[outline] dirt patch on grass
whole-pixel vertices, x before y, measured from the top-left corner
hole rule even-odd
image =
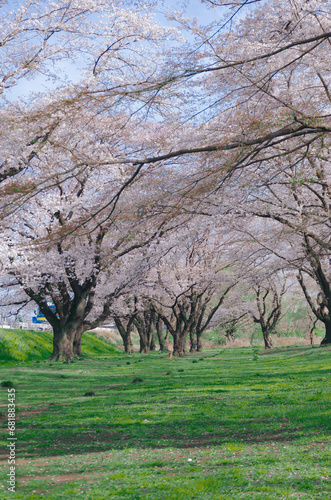
[[[70,455],[49,455],[46,457],[35,458],[31,457],[25,458],[18,458],[16,463],[20,466],[25,466],[29,465],[38,466],[38,465],[45,466],[46,463],[48,466],[59,462],[63,463],[64,458],[67,458],[70,463],[71,453]],[[106,458],[110,458],[111,455],[107,452],[96,452],[94,453],[84,453],[83,458],[84,462],[88,462],[89,466],[93,462],[99,464],[101,460]]]
[[[305,450],[310,449],[314,447],[318,447],[324,449],[329,449],[329,444],[327,444],[324,442],[313,442],[311,443],[303,446],[303,447]]]
[[[71,371],[72,372],[73,370],[77,371],[73,368],[59,368],[60,371],[63,372]],[[99,370],[97,369],[88,369],[88,371],[87,369],[88,373],[93,372]]]
[[[43,458],[18,458],[17,461],[17,465],[20,466],[24,466],[34,464],[32,465],[36,466],[40,465],[45,466],[45,457],[41,457]],[[47,456],[47,465],[51,465],[52,462],[57,463],[55,462],[63,461],[63,456]]]
[[[41,414],[48,410],[50,408],[47,406],[43,406],[45,407],[42,407],[30,410],[26,410],[20,411],[17,415],[17,420],[18,420],[22,417],[29,416],[33,416],[37,414]]]
[[[88,479],[92,477],[96,480],[92,482],[97,482],[100,477],[109,474],[109,471],[102,473],[97,473],[97,479],[95,471],[89,473],[72,473],[57,475],[47,475],[25,476],[21,476],[19,482],[23,485],[28,484],[34,481],[38,481],[51,482],[55,484],[67,483],[69,482],[80,481],[83,479]]]
[[[249,423],[264,422],[270,422],[270,418],[269,417],[253,418],[249,418],[243,417],[239,420],[241,421]]]

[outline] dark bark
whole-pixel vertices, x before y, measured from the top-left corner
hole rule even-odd
[[[315,305],[313,300],[309,293],[304,280],[302,273],[300,272],[297,278],[300,285],[303,291],[307,301],[312,311],[317,319],[324,323],[325,327],[325,336],[322,341],[320,345],[326,345],[331,344],[331,317],[330,313],[331,309],[331,297],[330,286],[327,280],[325,275],[322,270],[320,263],[318,262],[313,269],[314,269],[315,273],[315,279],[317,275],[320,278],[317,281],[322,291],[318,294],[317,299],[317,305]],[[313,257],[316,261],[318,260],[316,256]]]
[[[75,333],[72,329],[68,331],[67,329],[63,328],[54,329],[53,342],[53,353],[49,359],[59,361],[57,360],[61,360],[70,361],[74,357],[74,353],[73,344]]]
[[[272,338],[271,338],[269,330],[263,327],[262,328],[263,337],[264,341],[265,349],[269,349],[272,348]]]
[[[321,344],[321,346],[331,344],[331,322],[330,320],[328,321],[325,320],[324,322],[325,328],[325,336],[322,341]]]
[[[156,331],[159,343],[160,349],[160,351],[165,351],[165,339],[163,336],[163,324],[162,319],[158,316],[156,323]]]
[[[309,335],[310,344],[313,345],[314,343],[315,337],[314,333],[318,319],[318,318],[315,317],[315,319],[312,319],[312,322],[310,326]],[[310,315],[309,316],[310,318]]]
[[[203,331],[199,330],[197,332],[196,338],[197,336],[197,351],[202,351],[203,347],[202,340],[202,335]]]
[[[202,351],[203,348],[202,337],[203,332],[206,331],[212,320],[219,309],[223,303],[229,291],[235,286],[232,284],[225,289],[215,306],[209,309],[208,311],[207,307],[212,299],[212,295],[208,294],[205,297],[201,296],[197,302],[197,311],[195,323],[196,337],[196,343],[197,351]]]
[[[173,356],[183,356],[185,352],[185,344],[186,338],[194,321],[192,321],[193,315],[188,322],[185,315],[186,310],[185,306],[179,305],[177,303],[177,310],[173,309],[174,313],[172,318],[173,325],[170,321],[166,316],[161,315],[163,321],[166,325],[168,330],[173,338]]]
[[[150,350],[152,351],[156,351],[157,343],[156,320],[156,313],[152,305],[151,305],[149,321],[150,321],[150,331],[151,339]]]
[[[195,352],[197,346],[196,337],[196,333],[195,328],[191,328],[190,331],[190,352]]]
[[[148,354],[150,351],[150,344],[149,340],[146,335],[146,334],[138,331],[140,339],[140,353]]]
[[[75,296],[71,300],[64,282],[58,281],[57,288],[60,293],[60,297],[56,294],[50,284],[37,293],[30,289],[25,289],[25,291],[38,305],[40,310],[51,325],[53,329],[53,351],[50,359],[55,360],[69,360],[75,357],[81,356],[81,343],[83,332],[88,329],[88,323],[83,322],[93,303],[94,291],[86,292],[83,287],[72,283],[72,287],[75,291]],[[48,303],[47,294],[49,294],[54,304],[55,310]]]
[[[156,351],[156,334],[155,330],[152,330],[151,335],[151,339],[150,350],[152,351]]]
[[[130,354],[131,354],[135,351],[133,351],[133,346],[131,336],[131,331],[123,340],[123,342],[125,353]]]
[[[155,340],[154,338],[156,326],[155,325],[155,310],[150,303],[148,307],[145,311],[139,313],[135,313],[134,316],[133,322],[138,331],[140,342],[140,353],[149,353],[152,348],[155,349]]]
[[[79,328],[77,328],[73,341],[73,350],[74,356],[79,357],[81,357],[82,353],[81,352],[81,348],[82,336],[84,332],[84,328],[82,324]]]
[[[114,316],[114,318],[115,324],[120,334],[122,339],[125,352],[129,354],[133,353],[133,348],[131,336],[133,329],[133,318],[131,318],[125,322],[121,320],[118,316]]]
[[[285,292],[285,283],[283,286],[281,292],[278,292],[274,284],[269,283],[262,288],[259,284],[255,290],[256,296],[256,301],[258,312],[257,316],[253,315],[253,319],[255,323],[260,324],[264,341],[265,349],[269,349],[272,348],[272,342],[271,333],[274,331],[277,324],[280,319],[281,313],[282,298]]]
[[[184,348],[186,337],[188,332],[185,333],[181,332],[183,334],[177,334],[173,335],[174,342],[173,347],[173,355],[175,356],[182,357],[184,354]]]
[[[198,350],[202,351],[202,335],[209,325],[215,314],[223,302],[228,292],[234,285],[232,284],[225,290],[215,306],[207,310],[207,307],[211,301],[213,296],[213,290],[203,290],[198,293],[192,285],[186,292],[176,297],[171,309],[171,317],[167,316],[160,308],[157,313],[159,314],[173,338],[173,354],[176,356],[183,356],[186,347],[185,344],[188,333],[190,336],[190,351],[194,351],[196,345]]]
[[[134,320],[134,324],[138,332],[140,344],[140,353],[149,353],[150,351],[150,347],[151,339],[148,334],[149,332],[146,331],[146,326],[143,318],[136,315]]]
[[[54,328],[53,341],[53,352],[50,359],[55,360],[64,360],[68,361],[75,357],[79,357],[82,355],[81,350],[81,346],[82,336],[87,327],[79,321],[74,321],[76,322],[68,324],[63,327]]]

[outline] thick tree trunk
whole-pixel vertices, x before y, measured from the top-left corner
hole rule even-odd
[[[122,339],[125,352],[125,353],[129,354],[133,353],[133,347],[132,342],[131,335],[133,328],[133,324],[129,321],[125,327],[119,317],[114,317],[114,320],[117,328],[120,334]]]
[[[184,349],[185,341],[187,333],[186,334],[176,333],[173,337],[174,341],[173,350],[173,355],[175,356],[182,357],[184,354]]]
[[[324,321],[325,329],[325,336],[322,341],[320,345],[324,345],[331,344],[331,320],[327,321]]]
[[[84,332],[83,326],[81,326],[81,327],[77,329],[74,337],[73,344],[73,350],[74,356],[79,357],[81,357],[81,346],[82,336]]]
[[[55,360],[63,359],[68,361],[74,357],[81,355],[81,340],[84,329],[88,324],[85,319],[93,308],[95,296],[95,288],[100,267],[99,250],[95,254],[93,270],[91,274],[85,278],[84,282],[80,285],[75,270],[75,259],[65,259],[66,278],[59,276],[55,283],[48,283],[47,286],[42,285],[37,292],[28,287],[24,288],[25,293],[38,305],[40,310],[53,328],[53,351],[50,359]],[[101,243],[105,233],[102,229],[96,239],[98,249]],[[104,305],[104,313],[109,306],[109,297]],[[59,254],[62,254],[62,249],[60,243],[57,247]],[[45,290],[47,290],[47,299],[45,296]],[[48,301],[52,298],[52,302]],[[92,323],[97,323],[97,320]]]
[[[150,347],[148,342],[146,342],[146,338],[144,337],[140,337],[140,353],[146,353],[146,354],[150,352]]]
[[[131,336],[132,328],[130,328],[130,327],[126,329],[124,328],[119,329],[118,326],[117,327],[122,339],[125,353],[130,354],[134,353],[133,352],[133,348]]]
[[[151,337],[150,350],[152,351],[156,351],[156,336],[155,331],[151,331]]]
[[[152,322],[152,318],[150,312],[151,311],[145,311],[141,314],[135,314],[134,324],[138,332],[140,341],[140,353],[149,353],[151,348],[153,334],[151,326]]]
[[[265,347],[265,349],[269,349],[272,348],[272,339],[269,333],[269,331],[262,328],[263,336]]]
[[[131,336],[131,331],[127,333],[127,334],[124,338],[122,337],[124,349],[126,354],[132,354],[133,352],[133,346]]]
[[[140,343],[140,353],[148,353],[150,352],[150,348],[151,340],[143,324],[136,322],[136,327],[139,335]]]
[[[68,331],[64,328],[56,330],[54,328],[53,343],[53,352],[49,360],[61,360],[70,361],[74,356],[73,344],[74,338],[74,333],[72,329]]]
[[[202,342],[202,331],[197,331],[197,336],[196,334],[197,340],[197,351],[202,351],[203,347]]]

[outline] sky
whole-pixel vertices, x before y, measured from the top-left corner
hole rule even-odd
[[[159,13],[157,17],[161,25],[165,25],[169,24],[165,14],[167,11],[182,10],[189,17],[197,19],[198,24],[207,25],[215,21],[221,26],[223,17],[227,9],[213,8],[208,8],[206,4],[199,1],[201,0],[162,0],[158,3],[160,4]],[[10,91],[6,92],[6,97],[10,100],[14,101],[20,98],[27,98],[31,92],[41,92],[54,89],[56,85],[48,79],[40,74],[33,79],[23,80],[19,81]],[[64,81],[78,81],[80,75],[79,68],[79,64],[71,61],[61,61],[60,65],[57,69],[59,76],[61,75]],[[8,0],[6,6],[10,9],[14,9],[16,5],[20,3],[19,0]]]

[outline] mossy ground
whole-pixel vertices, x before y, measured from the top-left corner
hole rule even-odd
[[[17,417],[17,486],[15,494],[4,491],[8,467],[5,447],[7,438],[6,401],[8,388],[0,388],[2,410],[2,458],[0,498],[27,499],[47,498],[52,499],[179,499],[331,499],[330,447],[331,443],[331,349],[303,346],[255,352],[251,348],[215,350],[188,355],[181,359],[167,359],[163,353],[125,355],[112,353],[101,359],[90,358],[68,364],[44,361],[2,365],[0,381],[12,381],[16,389]]]

